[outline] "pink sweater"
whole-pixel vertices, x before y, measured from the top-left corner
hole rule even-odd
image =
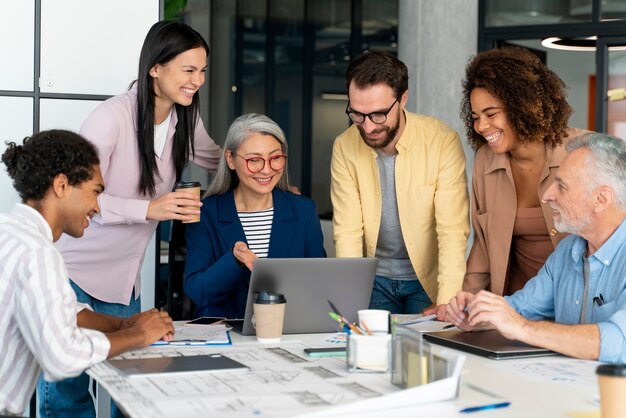
[[[159,177],[156,183],[156,196],[150,197],[138,191],[140,168],[137,141],[136,107],[137,103],[136,85],[130,91],[106,100],[86,119],[81,128],[81,134],[95,144],[99,151],[101,162],[100,166],[105,183],[105,191],[99,198],[101,213],[92,220],[83,237],[76,239],[63,234],[57,245],[63,256],[71,279],[90,295],[104,302],[128,304],[134,287],[137,298],[141,291],[140,272],[146,248],[159,222],[146,219],[149,201],[169,193],[175,182],[175,171],[172,149],[172,142],[177,122],[177,115],[173,108],[165,148],[161,158],[157,158]],[[208,135],[199,117],[194,134],[195,157],[193,162],[209,170],[215,170],[222,151]]]

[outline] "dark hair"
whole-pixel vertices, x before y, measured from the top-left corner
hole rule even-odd
[[[386,84],[393,89],[398,100],[408,89],[408,71],[405,64],[390,53],[382,51],[366,51],[353,59],[350,63],[346,72],[346,89],[349,89],[352,80],[359,89],[363,89],[381,83]]]
[[[471,92],[477,88],[482,88],[502,102],[507,119],[521,142],[542,141],[553,146],[559,145],[566,134],[568,120],[573,110],[566,100],[567,94],[565,83],[534,54],[525,48],[513,47],[506,47],[482,52],[474,56],[466,65],[460,115],[465,125],[468,142],[475,151],[486,143],[485,139],[474,130],[470,98]]]
[[[64,130],[51,130],[38,133],[24,139],[22,145],[18,145],[14,142],[6,142],[7,148],[2,155],[2,161],[6,165],[8,174],[13,180],[13,184],[23,202],[30,200],[40,201],[44,197],[56,176],[62,173],[66,176],[70,185],[74,186],[89,180],[94,176],[94,166],[99,164],[98,153],[94,145],[76,133]]]
[[[201,47],[209,54],[209,48],[206,42],[199,33],[187,25],[176,21],[159,21],[152,26],[145,38],[140,55],[137,85],[138,104],[137,109],[138,143],[141,166],[141,174],[139,188],[141,193],[153,195],[155,191],[155,177],[159,176],[154,149],[155,97],[153,81],[149,71],[157,64],[166,64],[185,51]],[[176,174],[176,181],[180,180],[183,171],[189,159],[189,153],[194,153],[193,136],[199,109],[199,94],[195,92],[191,106],[182,106],[178,104],[174,104],[178,118],[175,135],[173,141],[173,151]]]

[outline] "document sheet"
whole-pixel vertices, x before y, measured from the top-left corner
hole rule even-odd
[[[348,373],[344,358],[309,358],[302,351],[308,346],[300,342],[284,342],[277,346],[262,346],[244,343],[222,348],[213,346],[189,347],[162,346],[132,351],[117,358],[182,356],[220,353],[250,367],[250,372],[224,372],[217,374],[188,373],[170,377],[166,376],[144,377],[128,379],[104,363],[97,364],[88,371],[130,417],[162,418],[166,416],[203,417],[209,416],[232,417],[291,417],[353,403],[399,392],[399,388],[391,383],[389,374]]]

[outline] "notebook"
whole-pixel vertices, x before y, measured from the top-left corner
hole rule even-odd
[[[287,300],[283,330],[283,334],[337,332],[338,324],[329,317],[330,308],[327,300],[331,300],[345,317],[354,322],[358,320],[357,310],[368,308],[378,260],[374,258],[292,258],[288,259],[266,258],[256,260],[252,271],[244,319],[240,322],[243,326],[238,329],[233,321],[224,321],[245,335],[254,335],[255,331],[252,321],[253,311],[252,300],[255,291],[267,291],[283,293]]]
[[[248,370],[248,367],[241,363],[219,354],[213,354],[211,355],[183,356],[171,357],[162,357],[123,359],[113,359],[107,360],[108,363],[124,374],[130,377],[143,376],[150,375],[151,376],[180,373],[199,372],[218,372],[240,370]]]
[[[559,354],[550,350],[529,345],[519,341],[507,339],[494,329],[488,331],[471,332],[455,331],[444,331],[424,334],[424,339],[430,342],[497,360],[511,358],[534,357]]]

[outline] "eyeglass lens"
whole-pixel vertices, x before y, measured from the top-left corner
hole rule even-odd
[[[245,159],[247,163],[248,170],[254,173],[259,172],[265,167],[266,159],[260,158],[253,158]],[[270,168],[275,171],[279,171],[285,167],[287,157],[284,155],[277,155],[271,157],[268,159]]]

